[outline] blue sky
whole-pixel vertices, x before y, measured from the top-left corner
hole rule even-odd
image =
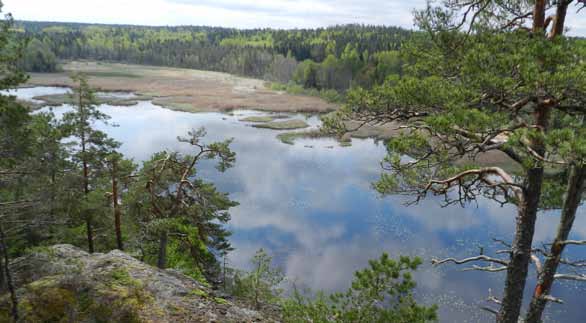
[[[246,28],[264,27],[281,28],[307,28],[328,26],[338,24],[357,23],[400,26],[413,29],[412,14],[413,9],[425,7],[425,0],[254,0],[50,0],[3,0],[5,6],[4,11],[13,13],[16,19],[31,20],[104,23],[150,25],[201,25]],[[569,34],[586,36],[586,9],[578,15],[572,7],[567,24],[573,27]]]

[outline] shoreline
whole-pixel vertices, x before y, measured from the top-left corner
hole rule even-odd
[[[220,72],[114,63],[72,61],[64,64],[62,72],[52,73],[31,73],[29,79],[24,87],[46,86],[63,87],[69,87],[73,85],[69,77],[69,73],[80,72],[87,74],[90,85],[100,92],[131,92],[141,96],[152,97],[154,104],[173,110],[189,112],[227,112],[240,109],[254,110],[271,112],[312,113],[320,114],[335,111],[338,105],[327,102],[321,98],[303,95],[294,95],[272,90],[266,87],[264,80],[242,77]]]

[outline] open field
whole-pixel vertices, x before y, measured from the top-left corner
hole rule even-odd
[[[289,94],[271,90],[265,87],[265,81],[241,77],[224,73],[196,70],[111,63],[75,61],[64,64],[62,73],[32,73],[27,85],[62,86],[71,86],[70,74],[76,72],[85,72],[90,78],[90,84],[103,91],[129,91],[141,95],[154,97],[153,102],[166,108],[190,112],[219,111],[225,111],[237,109],[249,109],[269,111],[294,112],[325,112],[335,110],[337,106],[316,97]]]

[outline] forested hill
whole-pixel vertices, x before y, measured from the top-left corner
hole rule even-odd
[[[394,72],[399,66],[396,52],[411,35],[411,31],[395,27],[355,25],[334,26],[329,28],[284,30],[264,29],[243,30],[228,28],[195,26],[161,27],[18,21],[16,27],[23,36],[38,40],[28,52],[42,53],[46,56],[56,55],[58,59],[90,59],[211,70],[255,77],[285,83],[292,81],[309,88],[345,90],[352,84],[369,85],[382,82],[389,72]],[[52,70],[50,64],[31,64],[28,69],[34,71]],[[39,55],[31,55],[31,60],[39,59]]]

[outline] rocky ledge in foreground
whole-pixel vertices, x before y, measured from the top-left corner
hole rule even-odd
[[[106,254],[98,253],[90,254],[71,245],[56,245],[15,260],[11,266],[13,273],[19,301],[19,311],[23,322],[230,322],[270,322],[258,312],[240,307],[224,299],[215,297],[212,291],[195,280],[172,270],[161,270],[150,266],[118,250],[112,251]],[[0,299],[0,322],[10,322],[10,303],[8,295],[3,295]]]

